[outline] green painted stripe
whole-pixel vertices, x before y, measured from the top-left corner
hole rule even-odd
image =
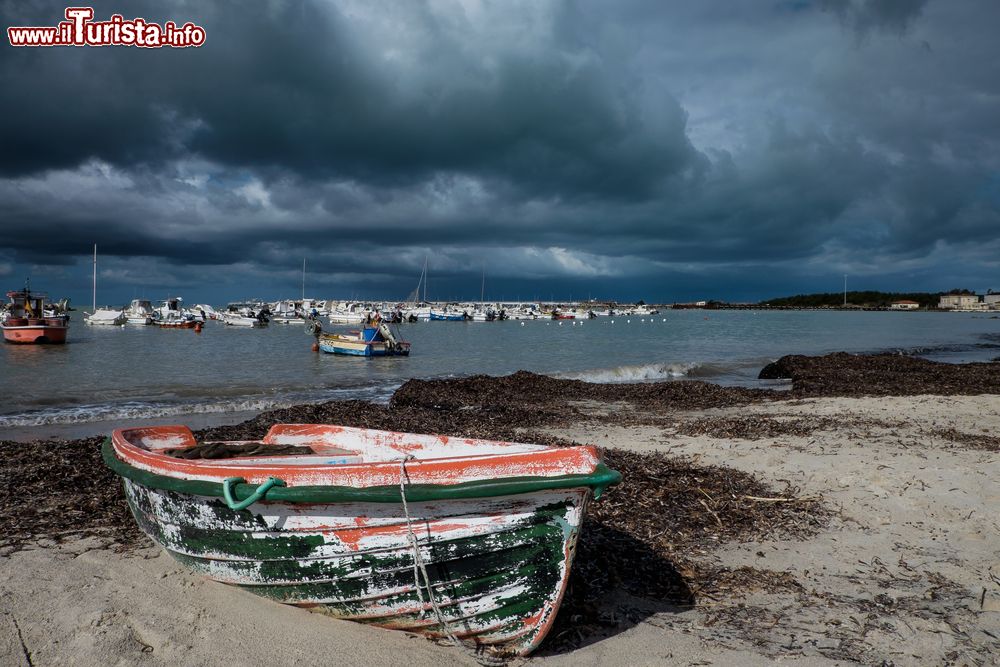
[[[157,535],[162,533],[168,546],[181,547],[188,553],[199,554],[210,553],[223,554],[229,559],[247,559],[256,561],[278,558],[306,559],[320,556],[312,553],[314,549],[329,546],[340,548],[343,543],[339,534],[353,529],[318,529],[289,531],[265,527],[246,528],[239,525],[230,526],[218,525],[206,527],[193,523],[179,523],[172,517],[155,512],[133,493],[126,498],[135,513],[142,513],[136,520],[143,526],[156,526]],[[536,524],[556,522],[568,512],[571,505],[565,501],[538,507],[516,520],[508,520],[503,525],[479,524],[478,531],[468,530],[467,536],[473,538],[514,532]],[[395,550],[408,543],[405,534],[394,536],[401,541],[399,545],[374,546],[349,552],[355,555]],[[456,538],[432,532],[417,539],[424,546],[450,542]],[[173,506],[177,515],[188,511],[193,514],[198,497],[193,500],[178,497]],[[213,510],[233,512],[217,501],[202,502]],[[421,517],[418,522],[433,521],[437,518]],[[310,546],[304,551],[299,547]],[[396,527],[405,528],[405,523]]]
[[[279,585],[285,583],[313,584],[346,579],[354,579],[370,585],[371,579],[386,583],[412,581],[412,550],[400,549],[395,551],[372,556],[346,554],[322,559],[304,560],[222,561],[170,551],[173,557],[197,571],[223,580],[228,572],[232,580],[258,578],[260,583],[242,583],[238,585],[255,586]],[[481,569],[494,567],[494,563],[502,563],[504,567],[515,561],[526,561],[551,548],[549,544],[538,544],[537,535],[521,533],[507,537],[510,547],[497,546],[495,539],[475,538],[463,538],[451,542],[447,551],[440,548],[429,550],[428,558],[436,559],[426,565],[434,577],[465,576]]]
[[[408,502],[463,499],[514,495],[549,489],[589,487],[594,491],[595,498],[600,496],[604,489],[621,481],[621,474],[599,462],[593,473],[565,475],[554,477],[529,476],[467,482],[450,485],[436,484],[412,484],[407,487],[406,494]],[[329,503],[352,502],[401,503],[400,490],[397,485],[362,488],[334,486],[275,487],[268,491],[266,501],[290,503]],[[223,483],[194,480],[185,480],[149,472],[132,466],[118,459],[108,437],[101,448],[105,464],[120,476],[147,487],[209,497],[223,497]],[[232,487],[235,500],[245,500],[256,492],[258,485],[237,484]]]
[[[388,566],[384,559],[393,559],[397,553],[409,553],[409,545],[324,555],[314,552],[325,546],[340,547],[335,535],[329,543],[323,534],[277,533],[258,533],[239,530],[207,530],[192,526],[177,526],[164,523],[135,504],[131,497],[127,496],[132,513],[140,527],[156,541],[172,551],[224,562],[247,561],[254,563],[264,561],[348,559],[354,561],[372,558],[372,565],[380,569]],[[569,508],[564,504],[543,507],[517,523],[491,532],[435,541],[421,540],[421,546],[443,556],[450,550],[458,549],[460,553],[471,546],[472,550],[506,548],[519,544],[529,535],[536,540],[545,532],[554,528],[561,532],[561,527],[554,526]],[[398,563],[400,568],[412,566],[412,561]],[[560,547],[564,536],[559,535]]]

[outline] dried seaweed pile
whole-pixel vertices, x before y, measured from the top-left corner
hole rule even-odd
[[[930,432],[931,435],[963,446],[970,449],[977,449],[994,452],[1000,452],[1000,436],[982,434],[969,433],[950,428],[952,429],[938,429]]]
[[[570,401],[590,400],[604,402],[626,401],[651,409],[703,409],[743,404],[784,397],[772,391],[737,387],[725,387],[700,381],[674,381],[653,383],[603,384],[553,378],[524,371],[500,377],[480,375],[467,378],[442,380],[410,380],[397,390],[391,400],[391,407],[419,407],[439,410],[476,409],[485,413],[499,415],[528,408],[558,416],[565,415],[567,409],[558,404]]]
[[[731,417],[712,417],[698,418],[676,423],[674,427],[677,435],[692,436],[706,435],[719,439],[739,439],[754,440],[784,436],[807,437],[817,431],[843,429],[847,427],[871,429],[876,428],[889,429],[902,427],[904,423],[873,419],[863,419],[853,418],[847,421],[844,417],[816,416],[778,418],[765,415],[747,415]]]
[[[888,354],[856,355],[841,352],[817,357],[797,355],[786,356],[764,367],[758,377],[762,379],[789,378],[793,383],[793,393],[798,396],[847,396],[886,395],[903,396],[924,394],[955,395],[1000,394],[1000,364],[995,362],[983,363],[951,364],[936,362],[914,357]]]
[[[104,465],[100,453],[101,437],[70,441],[42,441],[24,444],[0,441],[0,532],[0,547],[10,551],[38,538],[61,539],[80,536],[105,536],[125,546],[149,543],[134,522],[126,504],[120,478]]]
[[[737,438],[751,440],[787,435],[796,436],[807,436],[818,430],[829,429],[841,424],[836,419],[829,417],[811,417],[787,419],[776,419],[772,417],[756,415],[747,416],[699,418],[679,423],[676,428],[676,434],[690,436],[708,435],[714,438]]]

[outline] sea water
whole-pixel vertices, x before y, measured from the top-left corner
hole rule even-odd
[[[555,376],[598,382],[635,382],[692,379],[761,387],[756,375],[765,364],[785,354],[822,354],[836,351],[863,352],[889,351],[949,362],[982,361],[1000,357],[1000,319],[988,313],[804,311],[738,311],[668,310],[654,316],[597,318],[592,320],[473,322],[422,322],[397,326],[402,338],[413,343],[410,357],[360,358],[312,352],[313,339],[301,325],[275,325],[250,329],[209,322],[202,331],[137,327],[88,327],[75,317],[65,346],[0,346],[0,440],[4,428],[263,410],[300,403],[354,398],[384,403],[409,378],[446,378],[478,374],[503,375],[522,369]],[[326,324],[327,331],[345,329]]]

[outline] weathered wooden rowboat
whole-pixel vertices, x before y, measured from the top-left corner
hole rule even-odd
[[[104,444],[104,461],[124,479],[127,500],[139,526],[178,560],[206,576],[282,602],[373,625],[450,638],[524,655],[536,648],[550,629],[565,590],[586,505],[621,477],[602,463],[594,446],[561,448],[319,425],[275,425],[261,442],[256,456],[206,460],[179,458],[199,446],[186,426],[169,426],[115,431]],[[277,454],[291,446],[302,447],[303,455]]]

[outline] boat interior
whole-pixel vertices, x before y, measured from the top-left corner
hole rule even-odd
[[[188,427],[180,425],[117,430],[114,437],[147,452],[176,458],[199,459],[199,465],[228,465],[238,458],[240,465],[269,465],[280,461],[281,465],[333,465],[394,462],[406,456],[424,460],[443,458],[516,454],[552,449],[548,446],[396,432],[329,425],[312,425],[280,424],[272,427],[261,441],[198,441]],[[196,452],[200,447],[207,455]]]

